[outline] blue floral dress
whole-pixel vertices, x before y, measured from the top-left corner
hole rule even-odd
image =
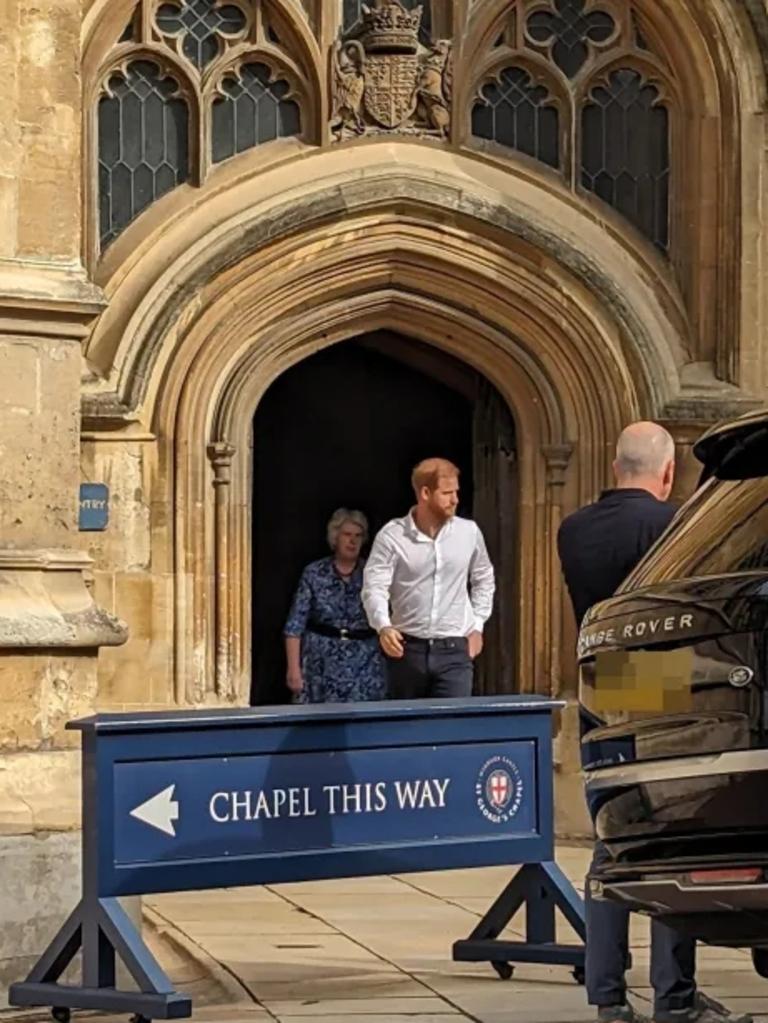
[[[313,624],[353,630],[368,630],[369,626],[361,601],[363,567],[361,562],[347,582],[337,573],[332,556],[309,564],[302,574],[284,629],[285,637],[301,637],[301,660],[304,688],[299,701],[305,703],[364,701],[384,699],[385,693],[385,665],[375,634],[368,639],[346,639],[318,634],[307,627]]]

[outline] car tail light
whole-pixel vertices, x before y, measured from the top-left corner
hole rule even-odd
[[[694,870],[689,875],[691,883],[696,884],[754,883],[762,879],[764,871],[760,868],[742,868],[722,869]]]

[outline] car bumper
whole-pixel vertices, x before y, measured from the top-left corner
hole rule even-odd
[[[768,947],[768,882],[711,884],[691,883],[685,875],[622,880],[604,880],[597,876],[589,878],[591,896],[620,902],[631,910],[649,914],[676,929],[711,944],[739,947]]]

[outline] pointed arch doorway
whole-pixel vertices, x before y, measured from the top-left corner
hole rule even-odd
[[[253,659],[251,703],[258,704],[286,702],[285,669],[281,632],[293,591],[304,564],[327,553],[324,525],[338,506],[361,508],[369,518],[373,533],[392,516],[402,515],[412,502],[409,480],[411,467],[422,458],[437,454],[453,460],[461,470],[460,514],[477,519],[483,529],[497,573],[497,600],[486,634],[486,649],[476,670],[475,692],[513,692],[517,687],[517,489],[515,426],[508,406],[489,381],[469,365],[439,349],[391,331],[376,331],[335,345],[298,363],[275,380],[258,405],[253,424]]]

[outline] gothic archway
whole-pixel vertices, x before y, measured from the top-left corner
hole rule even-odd
[[[108,284],[111,302],[88,344],[87,357],[96,372],[85,397],[84,413],[92,444],[101,444],[105,467],[141,435],[151,480],[147,545],[151,577],[162,582],[153,628],[174,682],[173,697],[177,703],[217,700],[247,702],[251,642],[249,584],[250,425],[261,395],[280,373],[312,352],[370,330],[389,329],[442,349],[475,367],[503,396],[520,428],[520,658],[517,673],[524,691],[558,691],[569,679],[571,633],[564,609],[553,539],[562,512],[592,497],[606,479],[614,437],[628,418],[640,414],[658,416],[679,388],[679,369],[686,353],[673,310],[634,268],[628,270],[597,225],[517,181],[511,195],[506,175],[480,173],[476,163],[452,164],[439,183],[431,172],[433,156],[421,146],[402,147],[414,156],[414,164],[388,163],[385,143],[330,159],[321,182],[304,181],[300,204],[286,196],[284,180],[249,182],[217,194],[132,253]]]

